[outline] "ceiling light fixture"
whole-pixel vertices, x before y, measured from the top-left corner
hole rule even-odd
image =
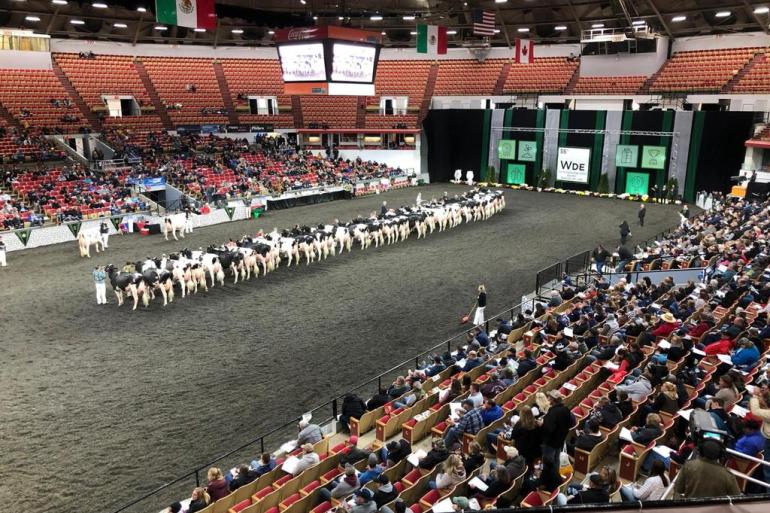
[[[108,5],[106,3],[102,2],[95,2],[91,5],[95,8],[104,9],[108,8]]]
[[[370,15],[370,20],[373,21],[380,21],[384,18],[380,15],[372,15],[371,17]]]
[[[232,28],[231,33],[236,34],[242,34],[245,32],[241,29],[233,29]]]
[[[723,18],[727,17],[731,15],[731,12],[729,11],[720,11],[715,14],[715,17],[719,18]]]
[[[26,21],[35,22],[39,22],[40,20],[41,19],[37,16],[35,16],[29,15],[31,16],[26,16],[25,19]]]
[[[70,20],[70,23],[74,25],[83,25],[86,23],[82,20],[77,19],[74,19]]]
[[[679,16],[675,16],[670,20],[673,22],[681,22],[686,20],[687,18],[686,16],[682,15],[677,15]]]
[[[641,26],[646,25],[646,21],[642,20],[636,20],[632,22],[633,27],[634,26]]]
[[[500,33],[500,29],[494,29],[494,33],[496,34]]]
[[[567,26],[563,25],[559,25],[555,27],[554,26],[554,30],[559,31],[567,30]]]
[[[498,4],[507,3],[508,0],[495,0],[495,3]]]
[[[52,3],[56,5],[67,5],[67,0],[52,0]]]
[[[605,27],[606,26],[602,23],[596,23],[592,25],[593,30],[594,29],[600,29]]]
[[[206,32],[206,29],[204,28],[196,28],[195,27],[194,32],[202,33]]]
[[[142,13],[146,13],[147,11],[148,10],[144,7],[140,6],[141,7],[137,7],[136,11]]]
[[[123,29],[128,27],[127,26],[125,23],[114,23],[113,26],[115,28],[119,28]]]
[[[412,31],[411,30],[410,35],[417,35],[417,32],[416,31]]]
[[[769,12],[770,12],[770,7],[764,6],[763,7],[759,7],[755,8],[753,12],[756,14],[765,14]]]
[[[457,31],[455,30],[449,30],[445,33],[447,33],[447,35],[456,35],[457,33]]]
[[[521,27],[517,29],[517,32],[522,33],[527,33],[531,30],[529,28],[525,27]]]
[[[411,21],[416,19],[416,16],[412,15],[406,15],[402,16],[402,19],[406,21]]]
[[[269,31],[268,32],[269,35],[273,35],[276,33],[272,30],[271,30]]]
[[[164,31],[168,30],[168,27],[164,26],[161,26],[159,25],[154,27],[154,30],[159,31]]]

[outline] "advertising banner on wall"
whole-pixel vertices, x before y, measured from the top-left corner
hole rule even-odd
[[[559,181],[585,183],[589,182],[590,149],[584,148],[560,147],[558,150],[557,169],[556,178]]]
[[[638,158],[638,145],[626,145],[618,144],[616,148],[616,156],[615,161],[616,167],[630,167],[634,168],[637,166]]]
[[[658,169],[660,170],[665,168],[666,158],[666,146],[643,146],[641,167],[648,169]]]
[[[501,139],[498,144],[498,156],[500,159],[515,160],[516,158],[516,140],[511,140]]]
[[[535,162],[537,155],[537,145],[536,141],[519,141],[518,160],[524,162]]]

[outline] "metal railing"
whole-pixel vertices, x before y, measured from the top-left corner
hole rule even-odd
[[[247,449],[253,457],[257,451],[262,454],[267,447],[273,446],[276,450],[283,441],[296,437],[296,425],[303,416],[299,415],[268,432],[260,435],[184,473],[180,476],[155,488],[113,511],[113,513],[121,513],[150,500],[157,500],[160,504],[153,505],[153,511],[162,509],[161,494],[165,492],[173,493],[179,490],[179,485],[188,483],[189,487],[182,493],[190,493],[194,477],[195,486],[199,486],[201,481],[201,473],[212,467],[230,458],[232,464],[243,463]],[[372,378],[325,402],[311,409],[308,413],[312,413],[316,424],[323,425],[336,419],[340,411],[341,401],[346,395],[354,393],[368,397],[383,388],[383,383],[389,383],[406,369],[418,367],[429,356],[437,352],[452,351],[453,347],[465,341],[466,335],[474,330],[474,326],[455,335],[408,359],[403,361]],[[524,303],[520,303],[485,320],[485,328],[488,333],[491,324],[500,319],[513,320],[517,313],[524,310]],[[178,500],[179,496],[166,497],[167,501]],[[316,414],[323,415],[319,419]]]

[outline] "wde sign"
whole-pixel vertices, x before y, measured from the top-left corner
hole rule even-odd
[[[560,147],[558,150],[557,170],[556,179],[562,181],[588,183],[589,179],[590,149],[582,148]]]

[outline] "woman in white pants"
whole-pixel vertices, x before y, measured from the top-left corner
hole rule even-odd
[[[474,316],[473,324],[477,326],[484,324],[485,320],[484,313],[487,301],[487,297],[485,287],[482,283],[478,288],[478,293],[476,309]]]
[[[97,303],[98,305],[107,304],[106,295],[106,282],[107,276],[105,271],[104,271],[103,267],[97,266],[94,270],[92,275],[95,284]]]

